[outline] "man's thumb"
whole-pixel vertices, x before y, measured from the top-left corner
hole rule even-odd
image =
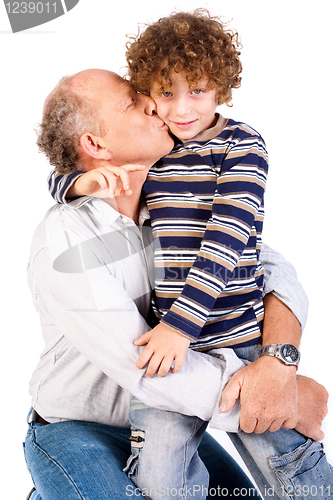
[[[227,384],[223,390],[221,398],[220,410],[223,414],[231,410],[235,404],[236,400],[238,399],[240,395],[241,387],[239,382],[236,378],[232,378]]]

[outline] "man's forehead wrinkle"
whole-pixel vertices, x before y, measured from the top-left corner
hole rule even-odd
[[[85,70],[72,76],[68,83],[71,90],[80,94],[84,94],[97,97],[100,91],[102,91],[110,85],[114,85],[120,77],[114,73],[106,70],[99,70]]]

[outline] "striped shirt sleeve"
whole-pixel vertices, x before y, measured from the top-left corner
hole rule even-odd
[[[57,203],[62,204],[67,204],[72,201],[71,206],[73,206],[73,200],[66,198],[68,192],[71,187],[75,182],[83,173],[79,171],[67,174],[61,174],[54,169],[51,172],[48,178],[48,187],[51,195]],[[75,205],[75,209],[81,206],[87,201],[87,197],[81,197],[77,199]]]
[[[212,309],[217,298],[225,288],[251,236],[257,237],[261,230],[263,218],[263,200],[268,169],[268,158],[264,142],[260,136],[253,134],[235,142],[223,159],[212,206],[212,215],[208,222],[198,255],[187,276],[183,290],[179,296],[173,303],[169,311],[163,316],[162,321],[192,339],[197,339]]]

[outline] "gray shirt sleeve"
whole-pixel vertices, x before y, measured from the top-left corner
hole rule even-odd
[[[303,331],[306,323],[309,305],[307,296],[297,277],[296,271],[293,265],[289,262],[278,252],[267,245],[263,244],[260,256],[260,259],[264,267],[264,295],[272,293],[290,308],[301,324]]]

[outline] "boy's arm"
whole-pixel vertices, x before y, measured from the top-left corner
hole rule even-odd
[[[84,172],[76,172],[68,174],[61,174],[54,169],[51,172],[48,178],[48,187],[51,195],[57,203],[66,204],[73,199],[67,198],[68,192],[71,188],[78,178],[84,174]],[[78,207],[82,205],[87,199],[82,199],[78,205]]]
[[[133,193],[130,188],[129,172],[133,171],[142,170],[146,167],[142,165],[134,164],[129,165],[117,166],[107,164],[103,166],[86,172],[76,172],[69,174],[61,174],[54,170],[51,173],[48,180],[49,190],[53,198],[59,203],[66,204],[71,202],[71,208],[78,208],[92,197],[105,198],[112,198],[116,196],[129,196]],[[78,198],[77,203],[73,204],[73,198]]]

